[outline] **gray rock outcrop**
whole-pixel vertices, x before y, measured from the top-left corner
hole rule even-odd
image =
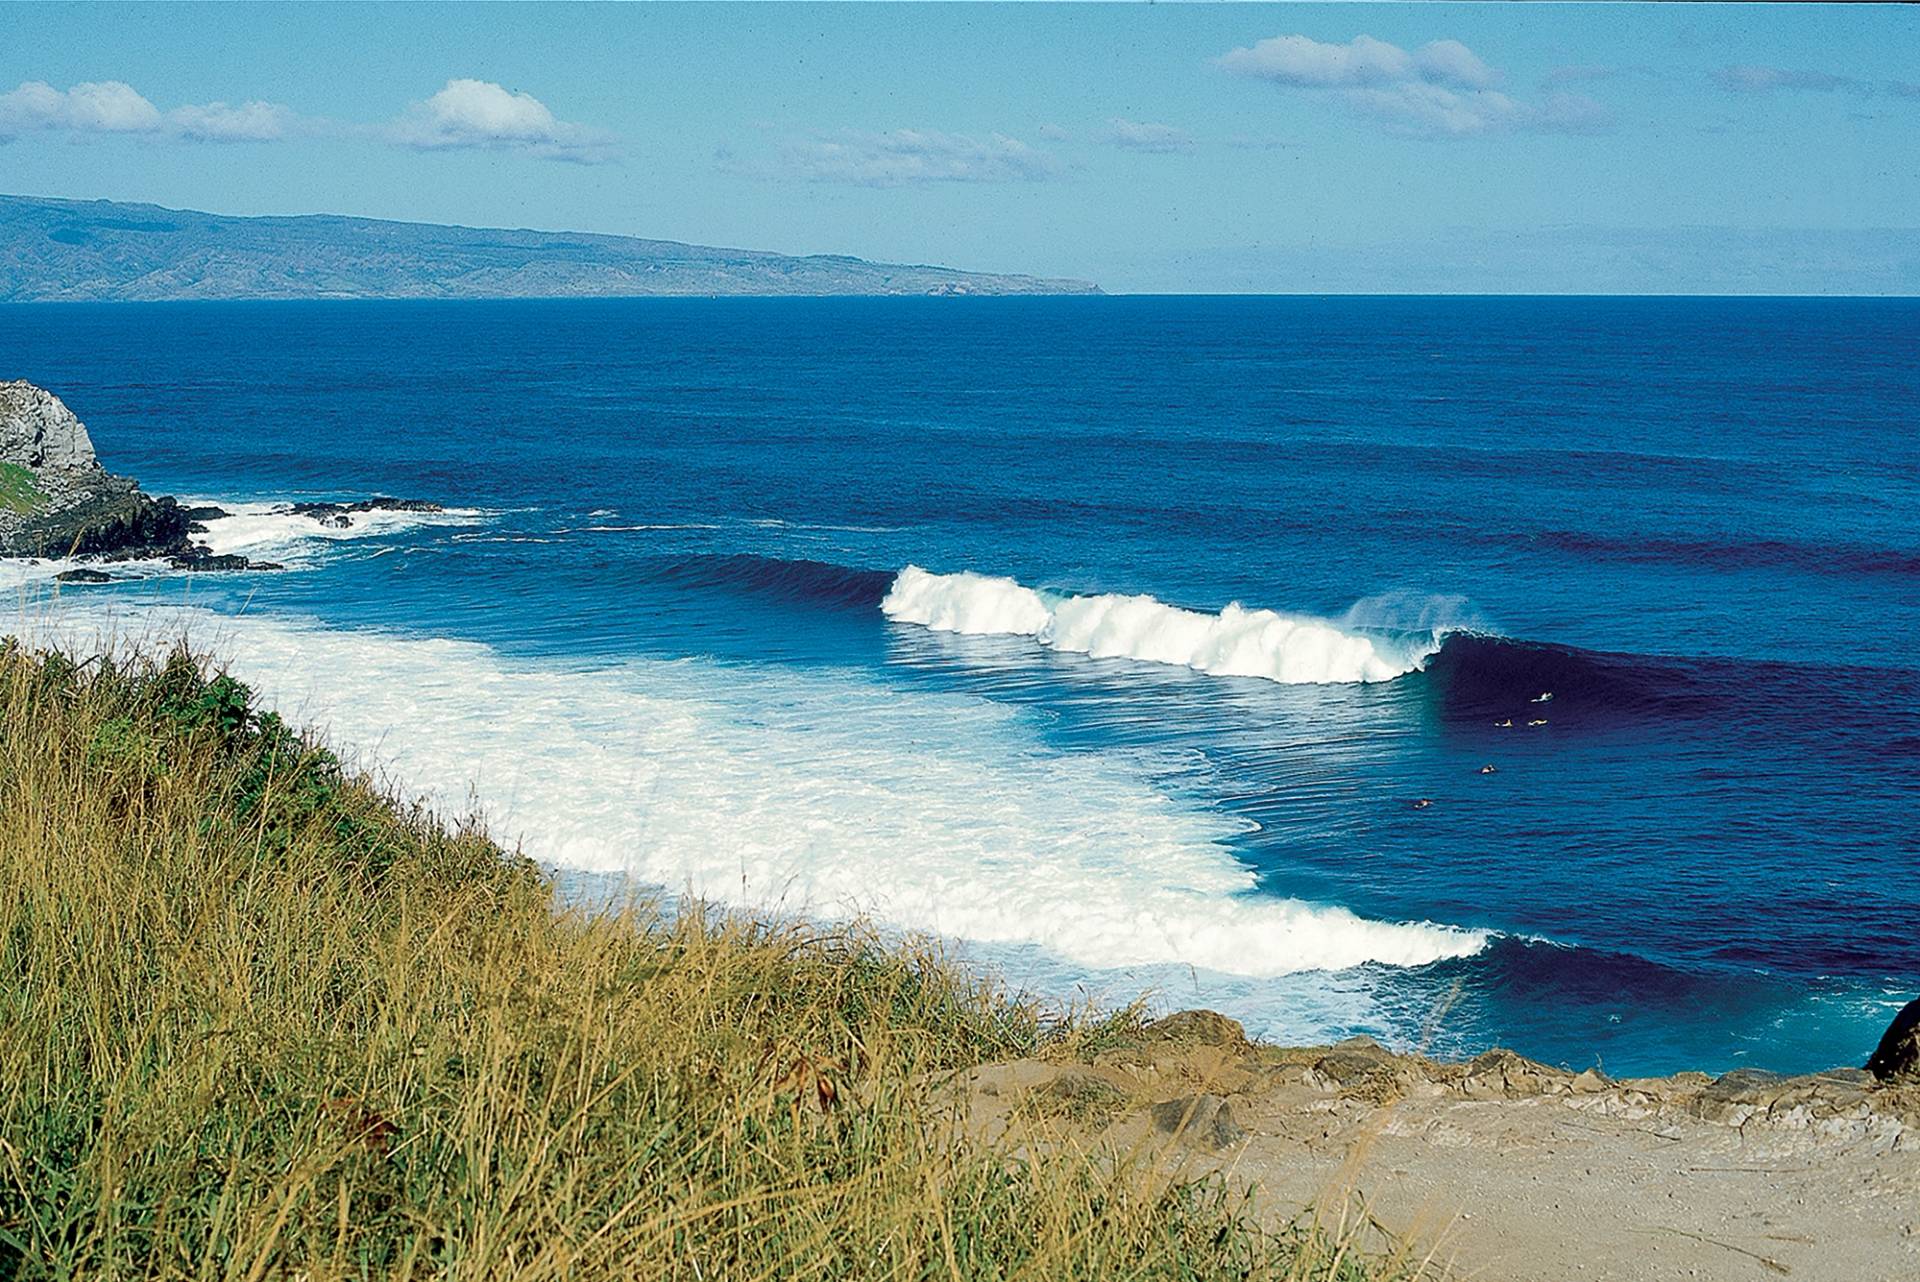
[[[0,381],[0,463],[10,463],[34,472],[95,473],[101,471],[87,428],[57,396],[25,380]]]

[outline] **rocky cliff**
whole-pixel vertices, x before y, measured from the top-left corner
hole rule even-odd
[[[100,467],[89,435],[84,425],[56,396],[26,381],[0,382],[0,460],[38,472],[97,474]]]

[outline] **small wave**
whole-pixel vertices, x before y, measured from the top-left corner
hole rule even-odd
[[[815,604],[870,609],[882,599],[893,576],[887,572],[850,567],[808,559],[767,557],[751,554],[695,554],[656,561],[647,572],[653,581],[681,586],[706,587],[751,592]]]
[[[1211,675],[1253,677],[1288,684],[1381,682],[1418,671],[1439,648],[1443,634],[1437,630],[1398,635],[1352,630],[1326,619],[1231,604],[1214,614],[1169,605],[1149,595],[1069,595],[1028,587],[1011,578],[970,573],[936,574],[911,564],[897,575],[880,606],[889,619],[967,635],[1027,635],[1049,648],[1103,658],[1122,658],[1187,667]]]

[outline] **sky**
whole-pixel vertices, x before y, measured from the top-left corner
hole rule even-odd
[[[1920,7],[1563,4],[1147,5],[908,4],[142,5],[9,4],[0,9],[0,193],[141,201],[232,214],[336,213],[460,224],[564,229],[1088,279],[1116,292],[1920,292]]]

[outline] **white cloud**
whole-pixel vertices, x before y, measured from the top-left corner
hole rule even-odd
[[[519,150],[549,158],[596,164],[618,154],[613,137],[600,131],[558,119],[547,106],[528,93],[511,91],[496,83],[467,78],[453,78],[427,100],[413,104],[388,130],[389,139],[401,145],[426,150],[474,148]]]
[[[1037,133],[1042,139],[1059,142],[1071,140],[1072,135],[1068,130],[1056,124],[1046,123],[1039,126]]]
[[[1610,112],[1590,97],[1572,93],[1550,93],[1536,102],[1524,102],[1497,91],[1461,92],[1422,82],[1412,82],[1387,88],[1350,91],[1348,101],[1358,110],[1379,120],[1390,132],[1409,137],[1464,137],[1511,129],[1566,133],[1603,133],[1612,123]]]
[[[1497,82],[1497,74],[1464,44],[1452,39],[1435,40],[1412,52],[1362,33],[1346,44],[1319,42],[1302,35],[1273,36],[1248,48],[1236,48],[1218,59],[1218,64],[1231,73],[1302,88],[1344,88],[1395,85],[1418,79],[1468,89],[1485,89]]]
[[[1249,48],[1237,48],[1217,59],[1220,66],[1232,73],[1297,87],[1329,88],[1392,83],[1412,78],[1415,73],[1413,59],[1404,49],[1363,34],[1344,45],[1319,42],[1298,34],[1265,38]]]
[[[61,91],[44,82],[32,81],[0,96],[0,142],[30,133],[64,134],[75,137],[93,135],[125,135],[165,141],[265,141],[284,137],[295,117],[280,105],[253,100],[235,108],[223,102],[183,106],[164,113],[129,85],[120,81],[86,82]]]
[[[237,107],[221,102],[179,108],[167,114],[172,126],[182,137],[208,141],[271,141],[283,138],[292,130],[296,122],[292,112],[283,106],[253,99]]]
[[[1421,81],[1410,81],[1383,88],[1349,90],[1348,101],[1362,112],[1376,118],[1393,131],[1416,136],[1466,136],[1516,124],[1521,114],[1521,105],[1504,94],[1490,91],[1461,93]]]
[[[158,109],[129,85],[118,81],[80,83],[63,92],[44,82],[31,81],[0,97],[0,135],[17,136],[30,132],[113,133],[134,134],[159,132],[164,120]]]
[[[381,126],[360,126],[300,116],[280,104],[260,100],[185,105],[164,111],[123,81],[85,82],[62,91],[42,81],[29,81],[0,96],[0,143],[29,134],[54,134],[75,137],[117,135],[167,142],[271,142],[299,134],[371,139],[420,149],[507,148],[553,158],[592,163],[613,158],[618,153],[612,135],[557,119],[540,100],[487,81],[455,78],[424,102],[415,103],[397,119]]]
[[[1498,80],[1496,73],[1464,44],[1456,40],[1442,39],[1423,46],[1413,57],[1424,77],[1430,81],[1478,90],[1491,88]]]
[[[935,182],[1000,183],[1039,181],[1057,176],[1060,167],[1052,155],[1015,138],[998,133],[981,138],[928,130],[902,129],[878,132],[852,130],[791,140],[783,147],[778,174],[812,181],[883,187]]]
[[[1191,151],[1195,144],[1191,135],[1185,130],[1163,123],[1138,122],[1122,118],[1114,118],[1108,121],[1107,141],[1120,148],[1139,151],[1162,153]]]
[[[1345,44],[1321,42],[1299,34],[1273,37],[1222,55],[1216,62],[1228,73],[1328,95],[1400,136],[1431,138],[1461,137],[1517,130],[1584,133],[1610,128],[1611,114],[1599,102],[1580,94],[1551,93],[1536,101],[1517,99],[1497,88],[1502,76],[1462,42],[1451,39],[1435,40],[1413,51],[1361,34]]]

